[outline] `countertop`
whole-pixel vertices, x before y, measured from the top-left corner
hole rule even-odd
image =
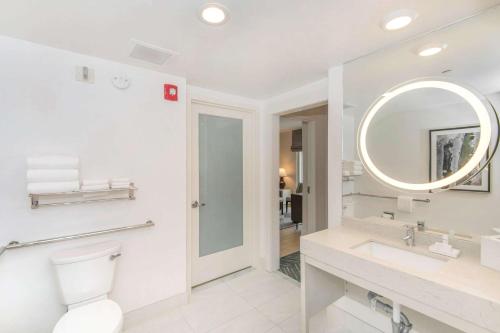
[[[363,219],[346,218],[341,225],[301,237],[301,253],[314,259],[378,284],[387,286],[396,291],[464,319],[496,332],[500,331],[500,272],[480,265],[480,246],[477,242],[454,239],[449,243],[463,251],[457,259],[431,253],[427,247],[439,239],[438,235],[425,232],[416,232],[416,247],[407,247],[401,239],[404,233],[403,225],[408,223],[376,218]],[[375,258],[354,248],[369,241],[375,241],[405,250],[447,261],[438,272],[422,272]]]

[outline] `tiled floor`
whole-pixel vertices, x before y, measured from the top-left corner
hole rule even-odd
[[[214,333],[267,333],[300,332],[300,285],[295,281],[278,272],[270,273],[254,269],[249,269],[193,289],[191,303],[159,315],[128,329],[125,333],[182,333],[186,332],[203,333],[207,332]]]

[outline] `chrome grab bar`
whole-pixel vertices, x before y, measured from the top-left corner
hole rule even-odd
[[[387,199],[392,199],[396,200],[398,199],[397,197],[387,196],[378,195],[372,194],[368,194],[357,192],[355,193],[344,194],[343,197],[354,196],[361,196],[378,198]],[[430,199],[415,199],[414,197],[413,201],[418,202],[430,203]]]
[[[25,242],[11,241],[5,246],[0,246],[0,256],[7,250],[13,249],[53,243],[63,241],[84,238],[95,236],[127,230],[145,228],[154,226],[155,224],[153,221],[149,220],[142,224],[140,224],[127,226],[108,229],[97,231],[57,237],[39,240],[35,241]]]

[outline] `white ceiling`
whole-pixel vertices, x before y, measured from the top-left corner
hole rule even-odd
[[[259,99],[266,98],[317,80],[326,76],[328,68],[387,45],[451,22],[499,2],[498,0],[405,0],[364,1],[360,0],[220,0],[230,11],[232,17],[226,25],[218,27],[204,25],[197,17],[197,11],[206,0],[89,0],[82,1],[60,0],[0,0],[0,34],[28,40],[47,45],[187,77],[190,84]],[[128,57],[131,37],[178,52],[178,56],[162,66],[149,65]],[[396,32],[386,32],[379,28],[380,19],[389,12],[401,8],[411,8],[419,13],[418,19],[409,28]]]

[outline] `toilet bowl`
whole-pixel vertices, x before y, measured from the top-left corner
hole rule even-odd
[[[118,304],[107,297],[112,288],[116,262],[120,255],[120,243],[110,241],[61,251],[53,255],[51,259],[56,271],[63,302],[68,308],[68,312],[61,317],[54,328],[53,333],[122,333],[123,319],[123,314]]]
[[[90,303],[70,310],[60,318],[53,331],[53,333],[118,333],[122,332],[123,320],[122,312],[117,303],[116,303],[108,299]]]

